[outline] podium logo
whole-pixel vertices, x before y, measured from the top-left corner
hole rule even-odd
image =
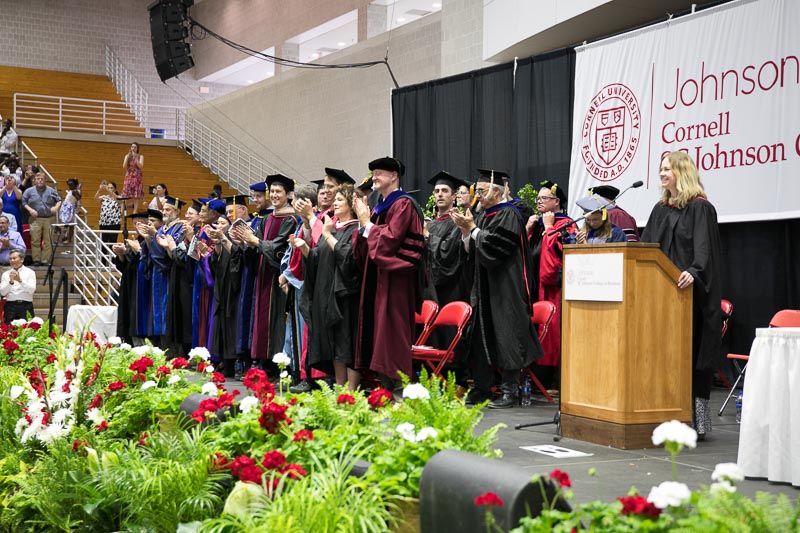
[[[638,102],[633,92],[623,84],[616,83],[605,86],[591,100],[582,127],[582,157],[591,176],[602,181],[611,181],[623,174],[634,158],[639,144],[641,118]]]

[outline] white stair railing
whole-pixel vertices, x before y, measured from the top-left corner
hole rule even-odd
[[[105,46],[105,62],[106,76],[108,77],[141,125],[146,130],[148,127],[148,94],[143,87],[117,56],[107,43]]]

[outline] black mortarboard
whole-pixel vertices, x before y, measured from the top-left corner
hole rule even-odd
[[[355,180],[348,174],[344,170],[325,167],[324,171],[327,176],[336,181],[339,185],[346,184],[355,184]]]
[[[147,217],[150,218],[154,218],[158,220],[163,220],[163,215],[161,211],[153,209],[148,209],[147,212]]]
[[[191,206],[194,210],[198,212],[200,211],[202,207],[202,203],[198,200],[194,199],[193,198]]]
[[[460,186],[469,186],[467,182],[460,178],[454,176],[445,171],[441,171],[435,175],[435,176],[428,180],[428,183],[434,186],[441,184],[444,184],[450,187],[453,192],[457,191]]]
[[[608,185],[601,185],[589,189],[590,194],[595,194],[600,196],[608,200],[613,200],[619,195],[620,191],[618,188]]]
[[[392,172],[397,172],[398,176],[402,176],[405,170],[405,166],[400,160],[387,156],[370,161],[368,168],[372,171],[379,170],[384,170]]]
[[[311,180],[310,183],[317,185],[318,189],[324,185],[324,179],[319,179],[317,180]]]
[[[257,192],[266,192],[268,187],[266,182],[259,182],[249,186],[250,189]]]
[[[148,212],[144,211],[146,212],[142,212],[134,213],[126,215],[126,218],[130,219],[147,218],[149,217]]]
[[[163,200],[162,199],[162,204],[169,205],[174,208],[181,210],[186,203],[186,202],[174,197],[170,196],[165,196]]]
[[[230,196],[222,198],[225,202],[226,205],[241,205],[248,206],[249,195],[243,195],[238,195]]]
[[[294,180],[281,174],[276,174],[267,176],[266,181],[267,186],[270,187],[274,184],[279,184],[283,186],[286,192],[294,191],[295,184]]]
[[[365,193],[369,193],[372,189],[372,177],[371,173],[365,177],[361,182],[355,188]]]
[[[540,182],[541,188],[549,188],[552,194],[560,200],[560,204],[562,208],[566,208],[567,197],[561,186],[549,180],[545,180]]]
[[[498,185],[502,185],[502,181],[504,178],[509,179],[510,177],[506,172],[492,169],[484,169],[481,168],[477,169],[480,174],[476,182],[488,182],[493,183]]]

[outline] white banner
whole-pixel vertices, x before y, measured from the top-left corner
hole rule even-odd
[[[686,151],[696,163],[710,201],[715,205],[721,222],[732,222],[800,217],[800,30],[800,0],[741,0],[577,49],[569,212],[577,215],[575,201],[588,194],[587,188],[607,183],[622,190],[639,179],[645,187],[629,191],[619,202],[643,226],[661,194],[658,168],[663,154],[676,150]]]

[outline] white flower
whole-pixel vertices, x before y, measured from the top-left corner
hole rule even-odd
[[[210,382],[205,384],[204,384],[201,390],[202,393],[209,396],[217,396],[218,394],[218,389],[215,383]]]
[[[664,481],[659,486],[651,488],[647,500],[660,509],[665,509],[670,506],[674,507],[679,506],[690,499],[691,493],[687,485],[678,482],[668,481]]]
[[[52,423],[57,424],[63,424],[66,420],[72,413],[70,409],[59,409],[53,413],[52,419]]]
[[[214,373],[215,371],[215,369],[213,365],[207,365],[205,369],[205,372],[208,373]]]
[[[42,318],[38,317],[32,317],[30,321],[26,322],[29,324],[34,323],[41,325],[45,322],[44,321]]]
[[[38,340],[34,337],[30,337],[26,339],[26,342],[31,343],[31,342],[35,342]]]
[[[17,327],[27,325],[27,320],[23,319],[16,319],[11,322],[11,325]]]
[[[164,354],[164,350],[154,346],[150,346],[150,348],[149,352],[154,355],[160,356]]]
[[[253,396],[248,396],[243,398],[239,404],[239,410],[243,413],[248,413],[254,409],[258,406],[258,399]]]
[[[691,448],[696,448],[697,436],[696,431],[687,425],[676,420],[672,420],[661,424],[653,430],[652,439],[653,445],[660,445],[667,441],[673,442]]]
[[[423,427],[416,435],[416,442],[421,442],[429,438],[435,439],[438,435],[438,431],[432,427]]]
[[[280,377],[281,379],[285,379],[288,378],[289,374],[288,372],[284,370],[280,373]]]
[[[430,395],[429,391],[420,383],[411,384],[404,388],[402,395],[404,399],[429,399]]]
[[[144,382],[141,386],[141,390],[146,390],[157,386],[156,382],[152,380],[149,380]]]
[[[10,399],[15,400],[24,392],[25,388],[21,386],[17,385],[11,387],[10,392]]]
[[[718,482],[727,482],[731,484],[744,480],[744,473],[737,463],[718,463],[716,466],[711,476],[712,480]]]
[[[121,338],[117,336],[113,336],[108,338],[108,343],[114,345],[120,345],[122,342]]]
[[[207,362],[210,358],[210,354],[208,350],[204,347],[196,347],[189,351],[188,356],[190,359],[195,357],[200,359]]]
[[[171,385],[177,383],[182,380],[181,376],[177,375],[173,375],[168,379],[167,383]]]
[[[120,344],[119,347],[124,350],[131,350],[132,348],[133,347],[129,344],[124,342]]]
[[[272,361],[276,364],[283,368],[291,363],[291,359],[286,353],[282,352],[277,352],[279,353],[274,354]]]
[[[150,347],[146,345],[143,345],[139,346],[133,347],[131,351],[135,354],[140,357],[147,355],[149,353],[149,349]]]
[[[396,431],[401,434],[402,437],[411,442],[416,442],[415,425],[410,423],[403,423],[396,426]]]
[[[21,436],[25,428],[27,428],[29,424],[28,424],[27,420],[23,417],[18,420],[15,427],[15,433],[18,437]]]
[[[91,421],[94,425],[98,425],[102,423],[104,419],[103,415],[99,408],[91,408],[86,413],[86,418]]]
[[[732,492],[730,493],[736,492],[736,487],[727,481],[720,481],[722,482],[712,483],[709,489],[711,494],[715,494],[721,492]]]

